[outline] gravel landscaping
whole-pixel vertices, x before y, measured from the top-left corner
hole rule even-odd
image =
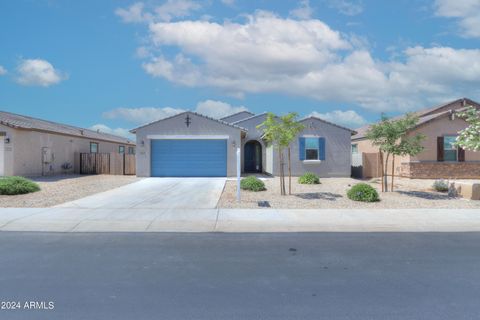
[[[30,178],[40,185],[41,190],[37,192],[23,195],[7,196],[0,196],[0,207],[49,207],[75,200],[97,193],[105,191],[141,180],[135,176],[98,175],[65,175],[63,176],[42,177]]]
[[[246,191],[242,190],[241,194],[242,200],[239,204],[236,200],[236,181],[232,180],[227,181],[225,188],[218,205],[221,208],[259,208],[258,201],[267,201],[272,208],[320,209],[325,208],[346,208],[359,209],[363,208],[380,209],[425,208],[480,208],[480,201],[467,200],[459,198],[451,198],[445,193],[440,193],[432,190],[431,187],[434,180],[416,180],[395,178],[395,192],[380,193],[380,184],[348,178],[322,178],[320,185],[308,185],[298,184],[297,178],[292,177],[292,195],[280,196],[279,178],[268,178],[264,180],[267,190],[258,192]],[[359,182],[367,182],[379,191],[381,201],[373,203],[356,202],[347,198],[346,193],[348,188]],[[288,181],[287,183],[287,194],[288,192]]]

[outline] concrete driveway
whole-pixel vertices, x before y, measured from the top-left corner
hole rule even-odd
[[[108,209],[209,209],[216,208],[226,182],[226,178],[147,178],[135,183],[118,188],[59,205],[56,207],[69,208]]]

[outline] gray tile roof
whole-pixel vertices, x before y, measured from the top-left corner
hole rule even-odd
[[[155,123],[171,119],[178,116],[189,113],[192,114],[202,117],[206,119],[214,121],[224,125],[236,128],[241,130],[247,132],[248,130],[240,126],[239,126],[214,118],[195,112],[191,111],[185,111],[168,117],[151,122],[136,128],[135,128],[129,131],[132,133],[136,133],[138,129],[146,127]]]
[[[98,140],[124,144],[136,144],[129,139],[123,137],[87,129],[59,123],[11,113],[10,112],[0,111],[0,124],[10,127],[18,129],[41,131],[66,135],[80,137],[94,140]]]
[[[244,111],[237,112],[221,118],[219,119],[226,122],[230,122],[227,120],[230,118],[238,115],[244,113],[248,114],[252,116],[255,114],[251,112],[246,110],[242,110]]]
[[[451,112],[448,110],[439,110],[441,109],[455,104],[459,102],[463,102],[463,105],[469,105],[480,106],[477,102],[467,98],[461,98],[438,105],[434,107],[414,112],[412,113],[419,117],[419,121],[417,127],[419,126],[446,115]],[[371,125],[370,124],[357,129],[356,128],[357,134],[352,137],[352,140],[357,140],[364,139],[367,132]],[[391,118],[393,119],[400,119],[405,115],[401,115]],[[462,108],[455,110],[458,111]]]
[[[304,118],[299,121],[301,122],[305,121],[309,119],[314,119],[331,125],[345,130],[350,131],[352,135],[356,134],[357,133],[356,131],[346,127],[342,126],[336,124],[325,120],[314,116],[311,116]]]

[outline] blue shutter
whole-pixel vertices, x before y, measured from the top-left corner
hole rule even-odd
[[[326,143],[325,138],[321,137],[320,139],[319,137],[319,160],[325,160],[325,154],[326,156],[325,147]]]
[[[304,137],[300,137],[299,140],[299,160],[303,161],[304,159],[305,161],[305,139]]]

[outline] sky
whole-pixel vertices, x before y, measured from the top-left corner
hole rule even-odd
[[[269,111],[280,115],[294,111],[301,117],[313,115],[354,129],[380,118],[381,113],[392,115],[422,109],[462,97],[480,100],[480,0],[305,0],[299,1],[279,0],[173,0],[117,1],[21,0],[1,0],[0,5],[0,110],[16,113],[127,136],[129,130],[143,124],[187,110],[191,110],[217,118],[243,110],[259,113]]]

